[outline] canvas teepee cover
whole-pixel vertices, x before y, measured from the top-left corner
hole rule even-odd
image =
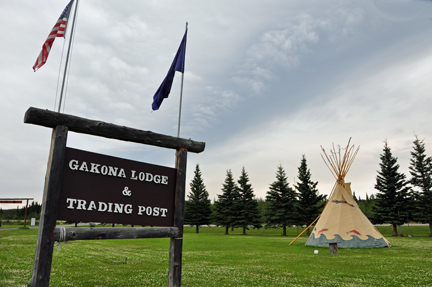
[[[329,168],[337,180],[326,205],[308,240],[305,245],[329,247],[329,243],[338,242],[338,247],[347,248],[353,248],[358,247],[362,248],[377,247],[391,247],[389,241],[381,235],[381,233],[377,230],[363,213],[356,202],[353,198],[349,183],[344,183],[344,178],[356,155],[359,149],[354,150],[354,146],[349,147],[349,141],[347,147],[343,153],[340,147],[337,152],[334,147],[329,157],[323,149],[324,154],[330,164]]]

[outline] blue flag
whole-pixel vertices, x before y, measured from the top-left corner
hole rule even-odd
[[[153,98],[152,109],[154,110],[158,110],[164,98],[167,98],[170,92],[172,85],[175,73],[177,71],[184,73],[185,59],[186,43],[187,33],[187,29],[183,38],[179,48],[176,54],[172,64],[164,80],[156,92]]]

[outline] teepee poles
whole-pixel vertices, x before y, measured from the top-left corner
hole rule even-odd
[[[360,147],[359,146],[356,150],[353,144],[350,148],[350,144],[351,138],[350,138],[343,154],[341,153],[341,149],[339,145],[337,151],[333,143],[333,147],[330,151],[330,156],[326,153],[325,149],[321,146],[324,156],[321,153],[321,156],[334,177],[345,189],[346,187],[344,181],[344,179],[350,168],[358,152]]]
[[[319,219],[322,214],[322,212],[313,222],[298,235],[289,245],[289,246],[293,244],[303,233],[307,230]]]

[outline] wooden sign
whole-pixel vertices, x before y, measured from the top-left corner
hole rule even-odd
[[[205,143],[155,133],[55,112],[34,108],[28,108],[23,122],[53,128],[52,137],[37,240],[31,287],[49,287],[54,241],[71,240],[126,238],[155,238],[170,237],[168,280],[168,287],[181,287],[182,254],[187,152],[199,153],[204,151]],[[69,131],[168,148],[176,150],[175,169],[145,164],[66,148],[67,136]],[[62,218],[73,221],[86,221],[116,223],[133,223],[139,225],[167,225],[172,227],[120,228],[128,231],[121,231],[117,228],[93,228],[75,230],[71,228],[56,228],[57,213]],[[74,187],[77,182],[80,186],[80,190]],[[174,185],[175,195],[171,189]],[[64,171],[67,175],[63,176]]]
[[[57,219],[69,221],[95,222],[155,226],[173,226],[176,179],[176,169],[89,152],[71,148],[66,148],[65,158],[59,208]]]

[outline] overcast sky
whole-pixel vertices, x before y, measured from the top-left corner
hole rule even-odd
[[[432,156],[432,97],[432,2],[427,0],[369,0],[341,1],[337,0],[197,1],[80,0],[64,113],[174,136],[177,132],[181,74],[177,72],[171,93],[158,111],[152,112],[151,105],[154,94],[167,73],[184,33],[185,23],[189,22],[186,57],[181,127],[181,137],[206,142],[206,150],[200,154],[188,153],[187,193],[196,163],[200,165],[203,179],[212,200],[219,194],[228,169],[232,170],[235,180],[239,178],[242,167],[246,169],[256,196],[264,198],[280,163],[293,185],[303,153],[321,194],[329,194],[334,184],[334,179],[320,156],[322,146],[328,151],[333,144],[345,146],[350,138],[360,150],[346,178],[359,197],[373,194],[383,146],[386,139],[407,178],[412,143],[416,135],[425,140],[427,153]],[[46,38],[69,0],[16,0],[0,2],[1,53],[0,86],[0,197],[32,197],[41,202],[52,129],[23,123],[24,112],[30,107],[56,110],[56,91],[63,47],[65,57],[67,46],[63,38],[56,38],[46,65],[35,73],[32,68]],[[71,133],[67,136],[69,147],[166,166],[174,167],[175,151],[171,150]],[[0,204],[1,209],[15,206]]]

